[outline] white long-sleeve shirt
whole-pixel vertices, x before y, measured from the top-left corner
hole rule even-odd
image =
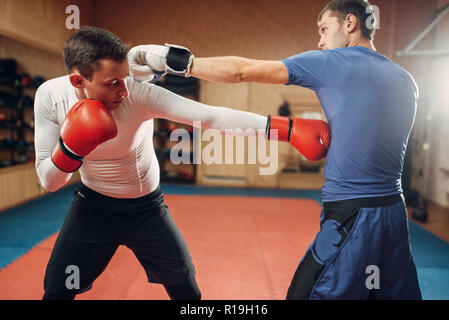
[[[118,109],[111,111],[119,131],[116,137],[100,145],[84,158],[80,171],[81,181],[88,187],[107,196],[119,198],[135,198],[143,196],[155,190],[159,184],[160,171],[153,144],[153,118],[162,118],[193,126],[193,121],[200,121],[203,129],[215,128],[220,130],[229,129],[245,129],[263,130],[266,125],[266,117],[251,113],[227,108],[210,106],[182,97],[156,85],[140,83],[128,76],[126,82],[129,94]],[[79,100],[69,80],[69,75],[45,81],[36,92],[34,109],[35,117],[35,136],[36,168],[37,174],[43,187],[50,191],[56,191],[67,183],[73,174],[60,171],[52,162],[51,155],[60,135],[60,127],[71,107]]]

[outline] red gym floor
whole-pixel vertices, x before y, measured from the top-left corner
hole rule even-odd
[[[241,300],[284,299],[291,279],[299,262],[319,228],[320,204],[314,200],[302,199],[251,197],[235,196],[173,195],[165,195],[166,202],[174,219],[188,244],[197,272],[197,280],[202,293],[202,298],[210,300]],[[142,299],[163,300],[169,298],[161,285],[148,283],[144,271],[131,251],[125,247],[120,246],[104,273],[95,282],[91,291],[78,295],[76,299]],[[0,271],[0,299],[41,299],[43,292],[43,278],[47,262],[57,235],[55,234],[34,247],[27,253]]]

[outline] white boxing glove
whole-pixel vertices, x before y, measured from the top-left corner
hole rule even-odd
[[[187,48],[174,45],[167,44],[165,45],[140,45],[132,48],[128,54],[128,59],[131,75],[138,81],[145,82],[154,81],[167,73],[188,77],[194,56]]]
[[[130,69],[131,76],[136,80],[142,82],[147,82],[156,80],[165,73],[166,58],[169,48],[165,46],[157,45],[139,45],[131,49],[128,54],[128,62]]]

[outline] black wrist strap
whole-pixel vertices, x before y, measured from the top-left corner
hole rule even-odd
[[[166,60],[167,65],[172,69],[179,72],[184,72],[188,68],[190,56],[192,55],[191,52],[185,49],[181,48],[174,47],[170,47],[170,48],[167,55]]]
[[[266,130],[265,135],[265,137],[268,141],[270,138],[270,133],[271,119],[271,115],[268,115],[267,120]]]
[[[292,129],[293,120],[289,118],[289,125],[288,138],[288,142],[290,142],[291,135]]]
[[[68,157],[72,159],[77,161],[81,161],[82,162],[84,157],[80,156],[79,156],[75,154],[69,150],[67,148],[64,144],[64,143],[61,137],[59,139],[59,146],[62,152]]]
[[[271,119],[271,115],[268,115],[267,120],[266,130],[265,134],[265,138],[268,140],[270,139],[270,135]],[[289,125],[288,138],[288,142],[290,142],[290,140],[292,129],[293,120],[289,118]]]

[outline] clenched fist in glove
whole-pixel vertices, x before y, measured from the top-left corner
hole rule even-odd
[[[128,61],[131,74],[136,81],[144,82],[153,81],[167,73],[177,75],[188,77],[194,56],[187,48],[180,46],[167,44],[165,45],[140,45],[132,48],[128,54]]]
[[[310,161],[317,161],[325,157],[330,145],[331,135],[327,123],[321,120],[301,119],[300,118],[290,119],[286,117],[269,115],[268,118],[266,130],[266,139],[274,139],[271,135],[272,130],[277,130],[278,135],[277,140],[280,141],[289,142],[293,146],[305,157]]]
[[[86,156],[99,145],[115,137],[118,131],[115,121],[112,115],[105,105],[101,101],[84,99],[79,101],[71,108],[62,124],[60,134],[60,138],[53,151],[51,158],[54,164],[61,170],[68,173],[74,172],[82,165],[84,156]]]

